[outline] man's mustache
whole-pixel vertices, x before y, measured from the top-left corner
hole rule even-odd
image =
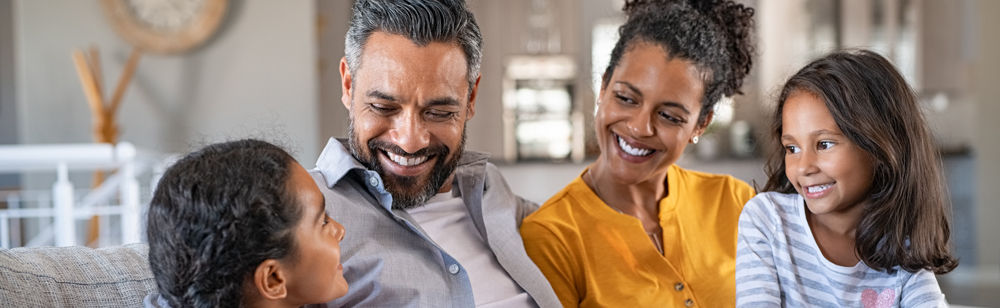
[[[368,141],[368,146],[374,156],[376,150],[383,151],[397,155],[406,157],[425,156],[429,157],[436,156],[447,156],[449,150],[447,146],[439,144],[437,145],[431,145],[412,153],[407,152],[397,145],[387,141],[376,139],[372,139]]]

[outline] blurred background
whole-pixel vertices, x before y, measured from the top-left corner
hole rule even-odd
[[[210,142],[257,136],[289,147],[302,164],[310,169],[329,138],[347,136],[348,115],[341,103],[339,67],[353,0],[0,0],[0,238],[4,247],[71,244],[99,246],[129,242],[136,223],[126,215],[140,212],[158,173],[171,158]],[[891,59],[915,89],[944,160],[953,209],[952,235],[961,264],[954,272],[938,277],[952,304],[1000,307],[1000,176],[1000,40],[1000,0],[745,0],[756,12],[758,51],[742,95],[721,102],[708,132],[699,144],[691,146],[678,164],[686,168],[733,175],[748,182],[764,184],[765,132],[776,92],[786,78],[814,58],[839,48],[862,47],[873,49]],[[592,135],[596,85],[606,66],[620,24],[622,0],[468,0],[482,30],[485,46],[476,117],[468,123],[468,149],[489,152],[515,192],[540,204],[579,174],[599,154]],[[60,228],[55,213],[62,210],[88,209],[70,216],[70,228]],[[66,146],[99,142],[128,142],[125,146],[98,148]],[[117,123],[116,134],[101,134],[101,123]]]

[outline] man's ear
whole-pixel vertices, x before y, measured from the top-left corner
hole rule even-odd
[[[474,84],[471,88],[471,92],[469,96],[468,110],[467,114],[466,121],[470,120],[475,114],[475,103],[477,96],[479,83],[481,78],[481,73],[476,79]]]
[[[284,268],[276,259],[267,259],[259,265],[254,272],[253,281],[256,288],[260,294],[260,297],[265,300],[277,300],[284,299],[287,295],[287,286],[288,278]]]
[[[350,70],[346,61],[346,57],[342,57],[340,64],[340,72],[342,80],[342,88],[343,94],[341,99],[344,106],[349,110],[351,109],[351,104],[352,100],[351,97],[352,76]]]

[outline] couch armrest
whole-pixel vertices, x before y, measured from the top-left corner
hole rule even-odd
[[[143,243],[97,249],[79,246],[71,247],[40,247],[5,249],[0,249],[0,304],[11,307],[142,307],[142,301],[146,294],[157,292],[157,286],[148,265],[148,246]]]

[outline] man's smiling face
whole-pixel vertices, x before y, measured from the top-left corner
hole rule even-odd
[[[470,91],[465,57],[459,44],[434,42],[419,47],[405,36],[374,32],[365,44],[360,67],[354,70],[356,77],[351,74],[345,61],[341,62],[342,85],[344,90],[343,103],[350,110],[351,120],[349,137],[352,154],[368,168],[379,173],[393,198],[393,208],[405,209],[420,206],[434,193],[450,190],[452,174],[464,149],[466,121],[472,118],[478,79]]]

